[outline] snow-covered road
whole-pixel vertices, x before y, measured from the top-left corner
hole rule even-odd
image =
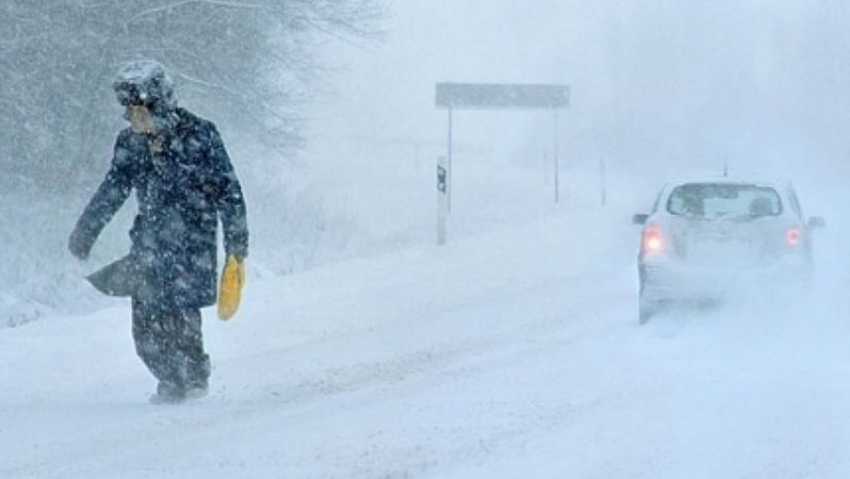
[[[711,311],[676,311],[639,327],[636,319],[634,255],[636,231],[623,211],[557,211],[529,224],[458,239],[445,249],[421,247],[281,278],[254,270],[242,310],[232,323],[221,323],[205,310],[207,345],[215,365],[210,397],[178,406],[151,406],[145,401],[155,384],[133,353],[128,308],[124,303],[89,316],[49,318],[0,333],[0,477],[25,478],[331,477],[348,478],[442,477],[719,478],[850,477],[850,309],[843,298],[847,275],[821,274],[811,300],[772,296]]]

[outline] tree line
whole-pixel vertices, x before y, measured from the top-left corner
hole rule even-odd
[[[323,38],[333,37],[354,41],[377,36],[386,10],[382,0],[59,0],[39,2],[28,0],[5,0],[0,7],[0,121],[0,171],[31,179],[46,186],[84,180],[103,171],[102,149],[115,136],[118,109],[111,96],[112,77],[120,62],[147,57],[165,64],[179,86],[178,95],[204,101],[204,110],[220,112],[227,120],[252,132],[258,142],[284,155],[303,144],[298,110],[310,93],[310,85],[323,68],[315,53]]]

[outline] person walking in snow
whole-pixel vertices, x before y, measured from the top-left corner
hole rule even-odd
[[[113,88],[130,124],[118,134],[110,167],[105,178],[84,210],[69,238],[69,250],[79,259],[86,259],[99,234],[135,189],[138,209],[130,234],[130,254],[87,277],[95,287],[109,295],[130,297],[132,305],[132,332],[137,354],[159,382],[151,402],[176,402],[206,394],[211,370],[210,361],[203,344],[200,308],[215,305],[217,298],[217,228],[221,219],[226,260],[219,295],[219,316],[226,320],[236,312],[244,279],[244,261],[248,254],[248,233],[245,203],[239,181],[215,125],[178,106],[172,81],[162,65],[153,61],[137,61],[126,64],[119,70]]]

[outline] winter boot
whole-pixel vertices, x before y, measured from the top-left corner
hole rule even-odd
[[[173,383],[161,381],[158,385],[156,394],[151,396],[149,402],[152,404],[176,404],[182,402],[186,399],[186,388],[182,386]]]
[[[205,378],[201,379],[197,379],[189,381],[186,386],[184,393],[184,399],[187,400],[200,399],[208,394],[208,380]]]
[[[189,361],[189,376],[186,382],[185,393],[186,399],[198,399],[207,395],[209,387],[209,379],[211,370],[211,366],[209,358],[206,354],[202,354],[199,358]]]

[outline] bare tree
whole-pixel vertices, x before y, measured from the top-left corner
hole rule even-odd
[[[205,101],[206,110],[213,110],[256,135],[257,140],[283,154],[301,146],[299,107],[309,96],[311,82],[321,70],[321,63],[315,60],[316,48],[323,37],[334,37],[347,41],[357,41],[379,35],[379,23],[385,12],[382,0],[54,0],[50,1],[6,0],[0,8],[0,106],[0,169],[48,183],[81,178],[102,170],[103,160],[97,153],[114,134],[116,106],[102,100],[108,96],[113,72],[121,61],[148,57],[164,63],[181,85],[182,95]]]

